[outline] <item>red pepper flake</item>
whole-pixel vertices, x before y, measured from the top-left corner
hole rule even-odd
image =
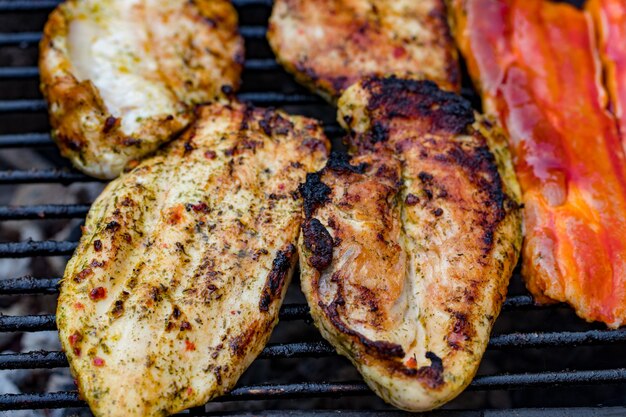
[[[209,208],[207,204],[203,202],[201,202],[199,203],[191,206],[194,212],[199,213],[197,212],[207,213],[209,212]]]
[[[194,391],[192,387],[188,387],[187,390],[187,395],[192,395]]]
[[[393,51],[393,57],[395,58],[399,58],[405,55],[406,54],[406,50],[404,47],[400,46],[396,46]]]
[[[74,277],[74,281],[78,283],[82,282],[84,279],[91,275],[92,275],[93,272],[91,268],[87,267],[80,272]]]
[[[103,261],[98,261],[95,259],[93,259],[90,265],[95,268],[100,268],[104,266],[105,264],[105,262]]]
[[[79,310],[83,310],[84,309],[84,305],[82,303],[78,302],[77,301],[74,305],[75,309]]]
[[[185,350],[188,351],[195,351],[196,349],[196,345],[192,342],[188,340],[185,340]]]
[[[285,184],[282,183],[278,185],[279,190],[281,190],[281,191],[285,189]]]
[[[105,365],[105,360],[99,357],[95,357],[94,356],[93,361],[94,366],[99,367],[101,367]]]
[[[96,252],[100,252],[102,249],[102,244],[101,240],[95,240],[94,243],[94,249]]]
[[[413,194],[408,194],[405,200],[405,204],[411,206],[418,204],[420,201],[419,197]]]
[[[98,301],[103,299],[106,298],[106,289],[103,287],[97,287],[93,289],[92,289],[89,295],[90,299],[94,301]]]
[[[212,151],[206,151],[204,154],[204,156],[208,159],[212,160],[216,158],[217,155],[216,152]]]
[[[77,331],[68,337],[68,339],[71,347],[72,346],[73,346],[80,342],[82,339],[82,335]]]
[[[408,368],[415,369],[417,368],[417,363],[415,357],[412,357],[408,359],[405,364]]]
[[[183,217],[183,212],[184,208],[182,204],[172,207],[169,211],[168,218],[167,222],[172,225],[174,225],[180,223]]]

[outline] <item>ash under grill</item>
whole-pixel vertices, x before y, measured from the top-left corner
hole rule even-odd
[[[30,372],[19,387],[19,393],[10,393],[0,380],[0,410],[53,410],[46,414],[18,414],[23,415],[90,415],[84,404],[73,389],[48,392],[38,377],[50,379],[55,371],[67,377],[67,362],[62,352],[46,350],[28,351],[22,349],[27,335],[56,329],[53,311],[60,274],[80,235],[79,226],[102,183],[71,169],[66,161],[60,157],[49,136],[45,105],[38,91],[37,45],[47,14],[59,1],[19,0],[0,0],[0,312],[0,350],[0,374]],[[462,417],[511,415],[513,408],[518,416],[548,416],[626,415],[626,357],[623,353],[626,329],[610,331],[599,325],[586,324],[564,306],[536,307],[523,289],[519,276],[515,276],[479,373],[466,392],[439,411],[429,415]],[[368,415],[403,415],[383,403],[366,387],[351,364],[336,355],[311,324],[308,311],[295,279],[270,344],[241,379],[236,389],[206,406],[190,410],[190,415],[249,415],[256,410],[279,410],[268,415],[336,415],[353,416],[359,410],[382,410]],[[247,57],[240,99],[261,106],[279,106],[290,112],[315,117],[325,122],[327,133],[338,147],[341,130],[334,121],[335,110],[299,86],[276,64],[265,40],[265,26],[271,7],[271,0],[234,0],[240,14],[241,31],[246,40]],[[75,191],[78,195],[71,204],[44,199],[46,187]],[[9,275],[14,270],[25,270],[33,276]],[[469,85],[463,92],[471,99],[476,100]]]

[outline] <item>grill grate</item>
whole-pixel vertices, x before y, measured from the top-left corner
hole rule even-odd
[[[485,364],[464,395],[449,407],[477,409],[528,406],[566,406],[571,404],[588,407],[604,404],[618,407],[592,410],[594,415],[626,415],[626,361],[620,351],[626,341],[626,329],[610,331],[599,326],[584,324],[562,305],[537,307],[521,288],[519,277],[515,277],[511,287],[512,296],[507,299],[485,358]],[[285,410],[292,408],[386,408],[362,382],[345,382],[359,379],[351,365],[339,358],[311,326],[307,307],[292,287],[291,302],[283,307],[275,334],[284,339],[270,343],[253,366],[266,366],[244,376],[239,387],[208,405],[209,412],[219,410],[224,403],[233,403],[227,409],[244,416],[246,410],[270,407]],[[0,152],[36,150],[57,162],[55,168],[9,170],[0,168],[0,189],[9,193],[26,184],[63,184],[99,182],[71,169],[60,159],[47,131],[45,105],[40,96],[34,93],[11,95],[2,90],[11,83],[19,83],[18,91],[36,91],[38,72],[36,65],[36,44],[42,35],[34,25],[13,26],[13,31],[0,29]],[[266,28],[263,23],[269,13],[272,0],[233,0],[239,10],[242,23],[241,32],[246,39],[248,58],[245,65],[243,89],[238,98],[263,106],[273,105],[284,107],[293,112],[316,116],[326,122],[326,132],[335,139],[342,131],[334,121],[334,111],[319,99],[295,84],[274,61],[264,40]],[[51,222],[84,218],[89,208],[87,204],[38,204],[16,206],[0,205],[0,221]],[[19,263],[21,258],[69,256],[77,245],[73,240],[14,241],[0,235],[0,257]],[[75,391],[0,394],[0,410],[86,407]],[[59,278],[26,276],[16,278],[0,276],[0,300],[14,300],[21,296],[42,297],[57,294]],[[64,353],[57,351],[37,351],[0,354],[0,371],[66,368],[67,362]],[[0,0],[0,22],[44,22],[46,14],[60,1],[24,0]],[[57,328],[53,314],[30,315],[0,316],[0,333],[53,331]],[[338,382],[315,382],[290,371],[294,362],[286,367],[284,360],[293,360],[322,379]],[[437,412],[432,415],[461,417],[491,415],[483,411]],[[589,407],[572,410],[554,410],[545,415],[586,415]],[[277,415],[336,415],[319,411],[305,414],[283,411]],[[536,388],[555,392],[556,401],[552,401]],[[206,415],[205,406],[190,410],[191,415]],[[497,401],[503,390],[510,390],[504,405]],[[530,411],[517,411],[521,415],[540,415],[540,410]],[[2,54],[9,50],[21,59],[9,59]],[[472,88],[465,88],[464,95],[472,97]],[[386,415],[401,415],[399,411],[391,411]],[[302,399],[299,403],[288,402],[291,399]],[[478,402],[472,399],[482,391]]]

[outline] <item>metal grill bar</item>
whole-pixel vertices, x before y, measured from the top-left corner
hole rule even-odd
[[[11,295],[34,294],[53,294],[58,292],[58,286],[60,279],[58,278],[38,278],[30,276],[24,276],[24,277],[0,280],[0,295]]]
[[[0,148],[21,147],[38,147],[55,145],[48,133],[25,133],[23,134],[14,134],[0,135]]]
[[[16,220],[39,219],[58,219],[81,218],[85,216],[88,212],[90,207],[89,205],[55,205],[49,204],[47,205],[21,206],[0,206],[0,220]]]
[[[38,112],[46,110],[46,104],[44,100],[34,99],[29,99],[25,100],[4,100],[0,101],[0,113],[30,112]]]
[[[37,78],[39,74],[38,67],[2,67],[0,70],[0,79],[10,79],[33,78]]]
[[[0,0],[0,12],[28,11],[49,10],[57,6],[62,1],[60,0]],[[237,7],[258,6],[263,6],[270,7],[272,4],[272,0],[232,0],[233,4]]]
[[[77,242],[57,241],[28,241],[26,242],[18,242],[0,243],[0,257],[16,258],[36,256],[54,256],[71,255],[77,245]]]
[[[8,33],[0,33],[0,46],[27,44],[34,44],[39,42],[42,36],[42,32],[22,32]],[[262,26],[241,26],[239,29],[241,35],[246,39],[264,39],[266,34],[266,27]]]
[[[584,385],[618,383],[626,382],[626,369],[609,370],[573,371],[497,375],[476,377],[468,388],[474,390],[518,389],[523,387],[538,388],[549,386]],[[288,399],[319,397],[356,396],[373,395],[372,391],[363,383],[304,383],[265,385],[255,385],[236,388],[228,394],[212,401],[221,402],[255,400]],[[6,394],[0,395],[0,410],[55,408],[85,406],[84,402],[80,400],[77,391],[37,394]]]
[[[0,185],[7,184],[45,183],[59,183],[65,185],[78,182],[103,182],[103,180],[92,178],[76,171],[71,171],[59,169],[44,169],[42,170],[30,170],[26,171],[20,170],[0,171]]]

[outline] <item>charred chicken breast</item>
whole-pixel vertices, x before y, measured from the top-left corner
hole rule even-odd
[[[67,0],[53,11],[45,27],[40,46],[40,61],[41,87],[48,104],[53,137],[63,154],[81,171],[98,178],[112,178],[118,175],[127,163],[154,151],[158,146],[169,140],[193,120],[193,104],[217,100],[238,87],[243,58],[243,41],[238,33],[236,12],[228,0],[175,0],[164,2],[153,0]]]
[[[302,188],[305,218],[299,242],[301,281],[315,323],[327,340],[354,363],[370,387],[387,402],[408,411],[422,411],[437,407],[457,396],[472,380],[487,345],[492,325],[499,313],[521,245],[520,217],[518,207],[519,192],[502,134],[490,121],[474,114],[468,102],[458,96],[439,90],[432,82],[377,78],[368,78],[348,89],[339,100],[339,121],[351,131],[348,139],[355,155],[352,160],[332,155],[326,167],[318,173],[309,174]]]
[[[279,62],[301,82],[333,103],[344,90],[365,75],[396,75],[403,78],[425,78],[435,81],[444,89],[458,90],[460,81],[456,51],[446,20],[446,8],[443,0],[276,0],[269,23],[268,38]]]
[[[301,220],[301,204],[296,192],[306,173],[322,168],[330,145],[316,121],[236,104],[229,106],[215,104],[198,109],[198,121],[177,140],[109,184],[90,210],[80,243],[68,265],[61,286],[57,315],[60,337],[81,394],[97,417],[143,417],[168,415],[201,404],[231,389],[245,369],[261,351],[278,319],[278,313],[298,256],[296,246]]]

